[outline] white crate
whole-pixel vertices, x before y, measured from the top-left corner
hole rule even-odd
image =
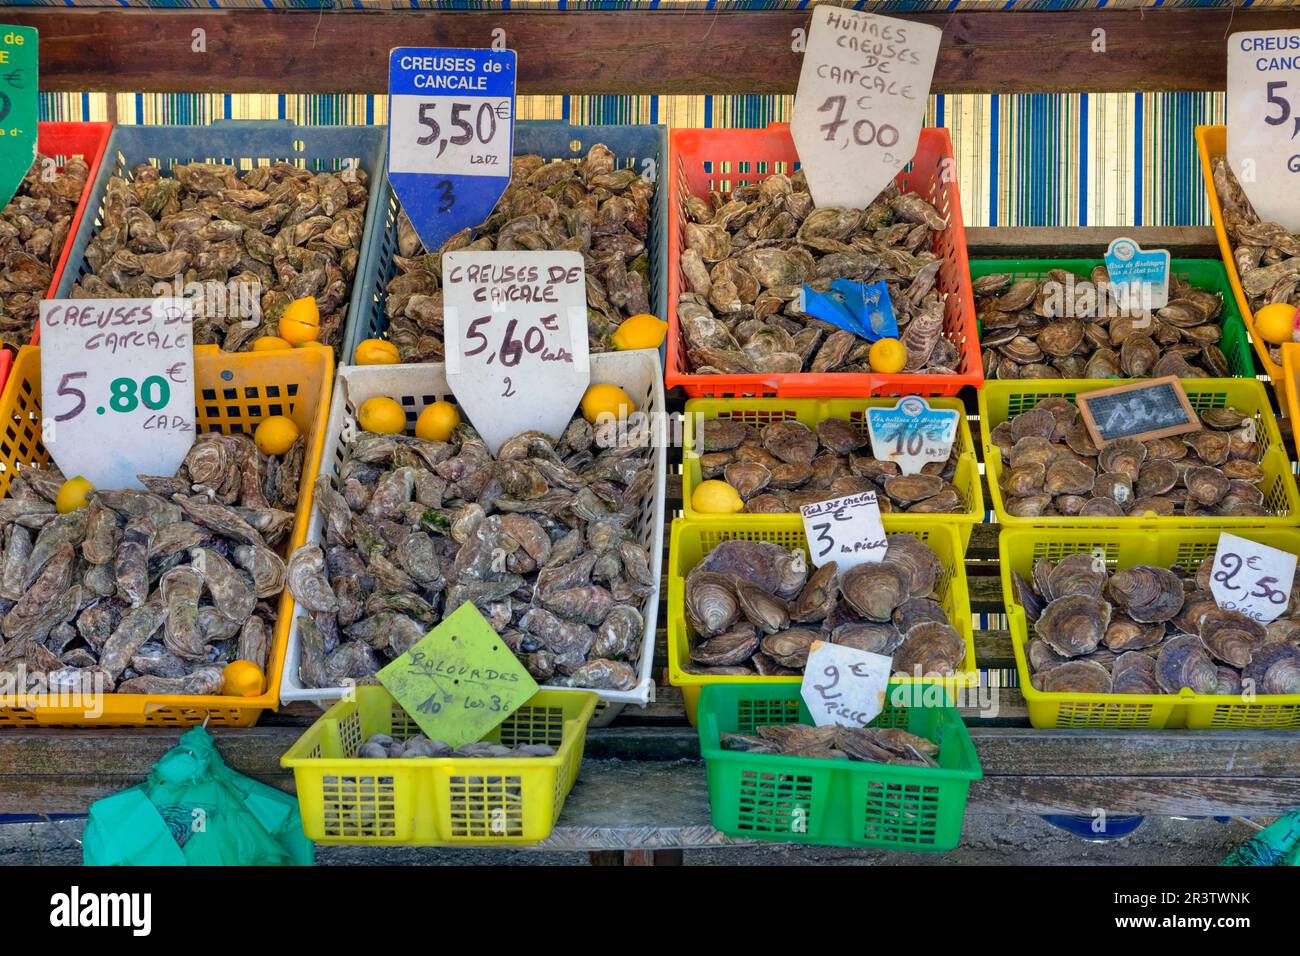
[[[651,457],[654,479],[643,501],[636,529],[638,542],[648,549],[655,584],[641,609],[646,622],[635,689],[628,691],[598,691],[601,701],[590,724],[600,726],[608,723],[628,704],[643,706],[654,699],[652,672],[663,558],[663,517],[666,470],[666,427],[663,377],[658,354],[654,349],[590,355],[591,382],[620,385],[655,424],[655,439]],[[374,396],[391,396],[405,407],[410,424],[421,411],[435,401],[454,398],[446,380],[443,364],[344,366],[337,372],[323,450],[320,474],[338,475],[347,448],[343,435],[355,432],[357,407]],[[327,706],[347,694],[346,688],[309,688],[302,685],[298,677],[300,650],[297,618],[292,622],[280,691],[282,702],[311,701]],[[323,520],[314,509],[308,532],[308,541],[323,544]]]

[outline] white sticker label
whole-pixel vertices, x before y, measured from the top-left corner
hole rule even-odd
[[[45,300],[40,305],[43,441],[65,477],[82,476],[101,489],[141,488],[137,475],[174,475],[195,440],[195,405],[192,301],[176,298]]]
[[[800,692],[816,726],[836,725],[855,728],[867,726],[882,711],[892,670],[892,657],[821,641],[811,644]]]
[[[590,380],[584,260],[579,252],[501,252],[455,251],[442,256],[447,376],[456,398],[494,455],[505,440],[528,429],[558,437],[567,425]]]
[[[832,560],[837,563],[841,571],[860,564],[881,562],[884,558],[887,542],[876,494],[872,492],[858,494],[802,506],[801,513],[806,537],[814,565],[820,567]]]
[[[1228,161],[1261,220],[1279,222],[1290,232],[1300,231],[1300,29],[1235,33],[1228,39],[1227,116],[1227,139]]]
[[[1212,568],[1211,591],[1220,608],[1239,611],[1260,623],[1271,622],[1285,612],[1288,605],[1297,562],[1297,556],[1229,533],[1221,533]]]
[[[916,150],[942,34],[940,28],[821,4],[812,13],[811,30],[799,80],[791,126],[792,135],[816,206],[859,208],[869,205],[913,157]]]
[[[927,463],[948,461],[958,428],[961,414],[955,410],[932,409],[924,398],[911,396],[900,399],[894,407],[872,407],[865,411],[873,456],[878,460],[896,462],[903,474],[917,474]]]

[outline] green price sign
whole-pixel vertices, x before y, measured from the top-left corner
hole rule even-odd
[[[0,25],[0,199],[5,205],[11,199],[35,160],[38,128],[38,33],[35,28]]]

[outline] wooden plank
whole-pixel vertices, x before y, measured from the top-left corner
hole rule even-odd
[[[1262,780],[1253,778],[1147,777],[988,777],[971,785],[969,812],[1012,815],[1023,814],[1074,814],[1090,816],[1100,809],[1109,815],[1132,814],[1197,817],[1208,816],[1273,816],[1282,814],[1300,804],[1300,778]]]
[[[1102,258],[1113,238],[1133,237],[1144,248],[1167,248],[1175,258],[1220,258],[1220,252],[1212,227],[1178,227],[966,227],[969,256],[973,259],[1004,258]]]
[[[791,94],[796,88],[802,55],[792,50],[792,31],[808,26],[807,11],[662,10],[557,12],[551,11],[186,11],[113,9],[29,9],[8,11],[9,22],[39,28],[43,91],[270,92],[273,84],[295,93],[386,92],[389,49],[405,45],[481,47],[491,44],[494,29],[505,29],[507,45],[520,52],[519,92],[526,94]],[[1294,26],[1294,14],[1281,9],[1159,9],[1144,10],[976,11],[890,14],[943,28],[945,34],[934,79],[934,92],[1090,92],[1223,90],[1226,83],[1226,33]],[[193,52],[194,30],[204,30],[207,52]],[[1106,51],[1093,52],[1097,29],[1104,30]]]

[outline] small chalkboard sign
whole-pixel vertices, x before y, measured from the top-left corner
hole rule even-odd
[[[1144,441],[1198,430],[1202,425],[1177,377],[1169,376],[1078,394],[1076,401],[1093,442],[1099,448],[1118,440],[1128,438]]]

